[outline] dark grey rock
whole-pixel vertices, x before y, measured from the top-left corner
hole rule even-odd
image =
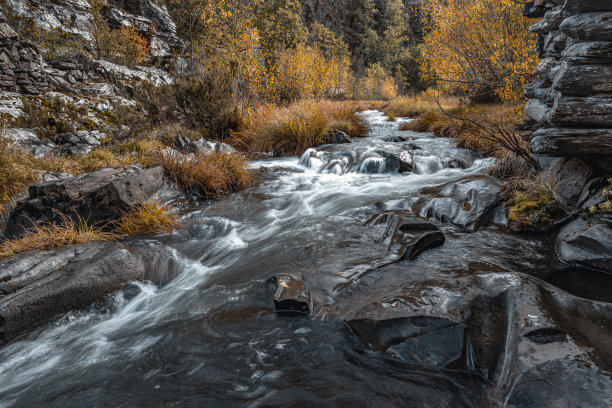
[[[600,64],[592,65],[575,65],[565,63],[554,79],[553,86],[554,89],[561,92],[565,95],[572,96],[588,96],[612,93],[612,66]]]
[[[501,181],[489,176],[470,176],[458,181],[444,184],[440,186],[425,188],[418,193],[418,198],[412,203],[412,211],[421,217],[427,219],[433,218],[445,223],[448,223],[462,230],[474,231],[483,226],[506,223],[503,209],[500,205],[502,198],[500,189]]]
[[[438,247],[444,244],[445,240],[445,237],[443,233],[439,231],[430,231],[422,234],[415,239],[410,236],[403,237],[398,246],[399,246],[397,252],[400,256],[399,260],[413,260],[421,253],[426,250]]]
[[[324,134],[324,143],[329,144],[343,144],[350,143],[352,142],[350,138],[345,132],[339,130],[335,130],[333,131],[329,131]]]
[[[593,12],[574,15],[566,19],[561,23],[560,28],[566,35],[585,41],[612,41],[612,24],[609,22],[612,21],[612,12]]]
[[[557,99],[553,108],[550,114],[550,123],[558,127],[581,128],[608,128],[612,127],[612,98],[580,97],[565,97]]]
[[[18,204],[11,214],[5,232],[5,238],[12,239],[20,236],[28,229],[48,221],[57,223],[62,221],[62,215],[72,218],[79,217],[90,224],[99,225],[105,224],[120,217],[130,206],[138,204],[149,199],[162,190],[165,181],[162,167],[143,169],[134,166],[126,169],[107,169],[81,175],[68,179],[43,183],[29,187],[29,199]]]
[[[573,45],[566,50],[563,54],[565,61],[572,64],[612,64],[612,42],[582,42]]]
[[[568,205],[575,205],[579,199],[583,189],[593,174],[593,169],[580,159],[574,158],[560,158],[553,162],[547,171],[552,172],[559,181],[559,192]]]
[[[25,253],[0,261],[0,342],[5,342],[44,323],[57,316],[73,310],[85,308],[102,299],[107,295],[124,287],[128,282],[143,279],[144,269],[140,260],[124,247],[117,243],[93,242],[46,251],[34,251]]]
[[[572,265],[581,265],[608,272],[612,272],[612,216],[608,215],[597,216],[592,220],[588,220],[580,218],[573,221],[562,228],[556,240],[555,246],[560,259]]]
[[[309,286],[304,282],[286,274],[280,274],[268,280],[268,285],[274,292],[274,300],[275,308],[278,313],[299,314],[309,314],[312,310],[312,300]]]
[[[531,141],[531,148],[533,153],[540,154],[546,154],[561,157],[590,156],[601,156],[610,157],[612,154],[612,129],[579,129],[557,128],[542,128],[533,133]]]
[[[412,172],[414,169],[414,163],[413,158],[411,152],[405,151],[399,154],[391,153],[386,155],[385,162],[385,166],[388,172],[396,172],[400,173]]]

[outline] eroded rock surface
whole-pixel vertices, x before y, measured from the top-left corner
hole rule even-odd
[[[402,362],[423,364],[451,370],[459,370],[486,378],[490,383],[487,393],[490,400],[509,401],[515,407],[552,406],[606,406],[612,399],[612,379],[608,373],[612,362],[612,350],[607,340],[612,334],[609,322],[612,305],[576,298],[533,277],[514,273],[484,274],[444,278],[413,279],[403,284],[393,293],[361,306],[349,298],[344,300],[343,306],[350,310],[345,317],[349,326],[366,347]]]
[[[500,188],[502,182],[492,177],[479,175],[468,177],[458,181],[445,184],[435,187],[429,187],[420,191],[412,206],[413,212],[426,219],[435,219],[452,225],[462,230],[475,231],[480,227],[505,223],[503,208],[499,205],[502,199]]]
[[[60,249],[28,252],[0,261],[0,344],[13,338],[19,334],[30,330],[56,316],[72,310],[84,308],[102,299],[107,295],[122,288],[129,282],[142,279],[144,275],[144,268],[139,258],[132,254],[128,249],[117,243],[95,242],[75,245]]]

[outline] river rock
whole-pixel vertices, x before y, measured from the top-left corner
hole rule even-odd
[[[122,288],[129,282],[142,279],[144,275],[144,269],[139,258],[133,255],[128,249],[117,243],[101,242],[93,242],[45,251],[31,251],[0,261],[0,343],[5,342],[24,332],[29,331],[57,316],[70,311],[85,308],[101,300],[107,295]]]
[[[481,175],[467,177],[463,179],[438,186],[425,188],[419,192],[412,205],[412,211],[421,217],[427,219],[433,218],[450,224],[462,230],[475,231],[479,228],[493,224],[505,224],[505,218],[503,208],[499,205],[503,199],[500,190],[501,182],[493,177]]]
[[[312,310],[312,300],[309,286],[304,282],[286,274],[280,274],[268,280],[268,285],[274,292],[274,301],[276,313],[301,314],[309,314]]]
[[[407,142],[412,142],[415,140],[409,136],[395,135],[394,136],[390,136],[383,139],[386,142],[394,143]]]
[[[354,298],[349,296],[337,307],[352,309],[343,316],[351,330],[367,348],[395,360],[481,376],[490,381],[491,400],[512,402],[514,407],[553,406],[605,406],[612,397],[612,380],[606,373],[607,362],[612,356],[612,352],[607,341],[612,335],[612,327],[601,322],[607,322],[612,311],[612,305],[578,298],[528,275],[508,272],[483,273],[433,277],[429,274],[415,275],[381,298],[375,290],[370,303],[364,303],[364,286]]]
[[[391,153],[387,154],[385,161],[385,167],[388,172],[396,172],[400,173],[412,172],[414,169],[414,162],[411,152],[405,151],[399,154]]]
[[[445,241],[445,237],[443,233],[439,231],[429,231],[419,235],[416,239],[410,235],[405,235],[401,240],[399,244],[400,247],[397,253],[400,255],[399,260],[413,260],[423,251],[443,245]]]
[[[79,217],[83,220],[87,220],[89,224],[105,224],[120,217],[130,206],[138,204],[151,198],[156,194],[161,192],[164,186],[164,175],[162,166],[146,169],[133,166],[126,169],[104,169],[96,172],[84,174],[67,179],[42,183],[30,187],[28,199],[18,204],[11,214],[4,234],[6,238],[13,239],[20,236],[27,230],[48,221],[58,223],[62,223],[62,215],[72,218]]]
[[[329,131],[325,132],[324,137],[324,143],[329,144],[344,144],[352,142],[349,136],[345,132],[338,130]]]
[[[556,249],[560,259],[572,265],[580,265],[589,267],[608,272],[612,272],[612,216],[608,215],[599,216],[593,221],[586,220],[582,218],[577,219],[564,226],[557,237],[555,244]]]

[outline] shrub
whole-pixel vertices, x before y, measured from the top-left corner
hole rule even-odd
[[[230,130],[236,130],[241,121],[241,112],[238,106],[234,102],[230,76],[218,67],[210,65],[201,69],[196,75],[178,78],[174,84],[174,98],[178,107],[191,127],[205,129],[210,137],[223,138],[229,135]]]
[[[46,224],[42,226],[38,226],[21,238],[16,240],[6,240],[0,243],[0,259],[6,258],[22,252],[33,250],[43,250],[62,247],[79,243],[95,241],[115,241],[120,238],[114,233],[105,232],[100,228],[88,225],[85,220],[80,219],[74,220],[63,215],[61,225],[55,224]]]
[[[23,97],[23,114],[17,121],[18,126],[30,128],[34,129],[38,135],[56,141],[56,135],[64,133],[73,133],[77,130],[91,127],[87,107],[83,106],[78,106],[66,97],[58,97],[60,96],[49,99],[42,97]]]
[[[182,226],[178,214],[171,213],[166,205],[160,205],[156,200],[151,201],[135,206],[120,219],[116,224],[115,232],[124,235],[135,235],[152,234],[167,233],[171,232],[174,228],[178,228]]]
[[[95,51],[97,58],[101,58],[110,59],[117,63],[131,67],[144,61],[149,52],[149,44],[145,37],[138,33],[133,26],[123,26],[118,29],[111,29],[108,25],[103,15],[102,11],[106,4],[105,0],[90,0],[92,18],[90,20],[89,32],[92,34]]]
[[[170,155],[160,151],[153,159],[154,163],[163,166],[167,174],[181,187],[208,198],[217,196],[234,191],[249,185],[252,181],[252,174],[243,156],[236,153],[227,153],[220,151],[216,151],[206,154],[198,154],[191,159]]]
[[[534,46],[535,35],[527,29],[533,23],[522,15],[520,2],[513,0],[431,0],[423,3],[424,12],[430,17],[422,48],[421,68],[425,78],[436,81],[448,87],[451,91],[465,95],[476,102],[518,100],[523,98],[523,85],[531,76],[538,62]]]
[[[508,225],[511,229],[519,231],[541,231],[546,230],[557,220],[563,217],[567,211],[567,205],[560,192],[560,182],[556,175],[546,172],[533,172],[529,178],[517,178],[505,184],[502,190],[506,206],[508,210]]]

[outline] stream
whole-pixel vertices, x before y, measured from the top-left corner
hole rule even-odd
[[[185,228],[165,236],[130,239],[129,243],[145,260],[149,281],[132,285],[91,310],[71,313],[0,349],[0,407],[367,407],[519,407],[612,406],[611,293],[608,280],[594,272],[570,268],[557,260],[549,238],[518,237],[503,230],[505,215],[499,204],[499,182],[485,174],[495,161],[456,146],[453,140],[397,129],[406,118],[391,122],[379,111],[362,112],[372,126],[372,135],[349,144],[327,145],[306,151],[301,157],[271,158],[250,163],[260,179],[253,187],[218,200],[203,203],[182,217]],[[398,261],[384,238],[387,223],[365,223],[378,213],[427,218],[446,236],[444,245],[420,253],[414,260]],[[267,279],[284,272],[309,285],[313,302],[312,316],[277,315]],[[415,170],[400,174],[384,156],[410,151]],[[365,333],[391,337],[382,349],[365,340],[362,327],[373,328]]]

